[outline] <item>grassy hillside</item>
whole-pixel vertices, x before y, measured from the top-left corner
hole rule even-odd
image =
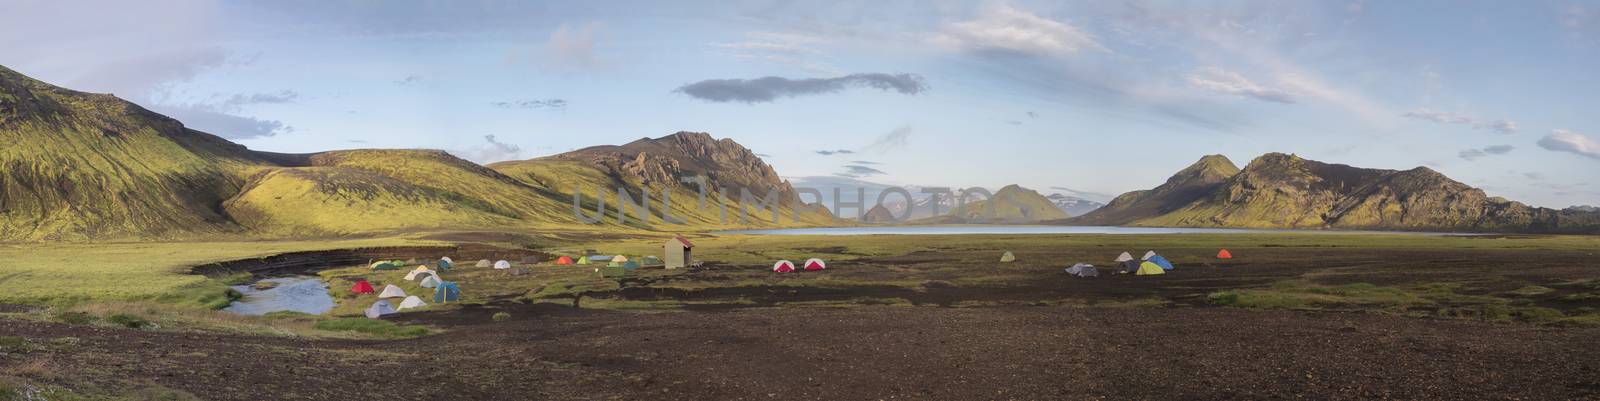
[[[1047,198],[1032,190],[1015,185],[1009,185],[996,192],[990,199],[970,202],[960,206],[947,215],[920,220],[917,223],[948,224],[976,224],[983,223],[1006,224],[1017,224],[1066,219],[1068,215]]]

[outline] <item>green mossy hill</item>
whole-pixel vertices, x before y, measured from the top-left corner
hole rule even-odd
[[[1165,214],[1211,194],[1226,181],[1239,173],[1240,169],[1227,157],[1220,155],[1208,155],[1175,174],[1160,186],[1150,190],[1133,191],[1116,197],[1105,206],[1072,220],[1075,224],[1090,225],[1121,225],[1130,224],[1154,216]]]
[[[218,137],[185,128],[181,123],[110,95],[83,93],[55,87],[0,66],[0,240],[79,240],[95,238],[160,238],[196,233],[236,232],[241,229],[219,210],[218,205],[242,186],[246,169],[266,164],[264,157]]]
[[[947,215],[920,220],[917,223],[942,224],[1021,224],[1064,219],[1070,217],[1046,197],[1033,190],[1016,185],[1009,185],[994,193],[990,199],[973,201],[960,206]]]
[[[1244,169],[1216,183],[1189,186],[1192,196],[1156,196],[1173,182],[1208,182],[1213,175],[1195,181],[1194,165],[1155,190],[1126,193],[1101,210],[1070,221],[1079,224],[1121,224],[1155,226],[1206,227],[1307,228],[1512,232],[1595,232],[1600,229],[1600,214],[1539,208],[1486,195],[1484,191],[1453,180],[1424,166],[1404,171],[1361,168],[1313,161],[1289,154],[1269,153],[1254,160]],[[1215,171],[1220,174],[1228,170],[1224,168]]]

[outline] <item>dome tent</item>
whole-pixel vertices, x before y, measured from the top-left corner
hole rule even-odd
[[[1217,255],[1217,259],[1231,259],[1234,257],[1229,250],[1225,249],[1220,249]]]
[[[1147,260],[1147,262],[1153,263],[1160,267],[1164,270],[1173,270],[1174,266],[1165,258],[1159,255],[1156,255]]]
[[[375,292],[374,288],[371,285],[367,280],[363,279],[358,281],[351,287],[350,292],[357,294],[370,294]]]
[[[793,263],[787,260],[778,260],[773,266],[772,271],[774,272],[785,273],[792,272],[796,269]]]
[[[1118,262],[1123,262],[1130,261],[1134,259],[1131,254],[1127,252],[1123,252],[1113,261]]]
[[[443,281],[436,276],[431,275],[426,278],[422,279],[419,285],[424,288],[435,288]]]
[[[1000,258],[1000,262],[1004,262],[1007,263],[1015,261],[1016,257],[1014,255],[1011,251],[1005,251]]]
[[[561,256],[556,260],[555,264],[560,265],[572,265],[574,262],[572,258],[568,256]]]
[[[505,260],[501,260],[494,263],[493,268],[499,270],[503,270],[511,268],[511,263]]]
[[[379,294],[378,298],[403,298],[407,296],[405,292],[399,287],[395,285],[391,284],[385,287],[383,291]]]
[[[1098,277],[1099,275],[1098,269],[1092,265],[1082,263],[1078,263],[1064,270],[1065,272],[1073,276],[1082,278],[1091,277]]]
[[[476,267],[485,268],[491,267],[492,266],[492,262],[486,259],[482,259],[475,264]]]
[[[408,309],[423,307],[428,305],[419,297],[414,295],[406,298],[399,304],[398,310],[402,311]]]
[[[365,310],[366,317],[373,319],[377,319],[383,316],[397,313],[397,312],[389,301],[380,299]]]
[[[1152,250],[1151,250],[1142,256],[1141,260],[1148,260],[1152,258],[1153,257],[1158,256],[1156,252]]]
[[[804,264],[804,269],[808,271],[817,271],[826,269],[826,265],[824,261],[820,259],[816,258],[812,258],[807,260]]]
[[[435,290],[434,299],[433,299],[435,303],[439,303],[456,302],[460,301],[461,292],[458,286],[455,282],[443,281],[439,285]]]
[[[1158,275],[1165,274],[1165,269],[1158,265],[1149,261],[1145,261],[1140,266],[1135,275]]]

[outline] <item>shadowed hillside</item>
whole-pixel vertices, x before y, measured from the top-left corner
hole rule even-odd
[[[1484,192],[1423,167],[1402,171],[1360,168],[1308,160],[1289,154],[1271,153],[1255,159],[1241,172],[1220,156],[1208,156],[1155,189],[1125,193],[1100,210],[1068,221],[1073,224],[1208,227],[1379,229],[1467,231],[1592,232],[1600,228],[1600,214],[1574,210],[1558,211],[1487,196]]]
[[[991,198],[986,200],[977,200],[961,205],[949,214],[920,220],[916,223],[941,224],[977,224],[982,223],[1005,224],[1019,224],[1064,219],[1068,217],[1067,213],[1058,208],[1054,202],[1035,191],[1015,185],[1009,185],[996,192]]]

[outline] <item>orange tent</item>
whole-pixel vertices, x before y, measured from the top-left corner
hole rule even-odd
[[[350,291],[356,294],[370,294],[375,292],[374,288],[370,284],[367,280],[361,280],[351,287]]]
[[[1217,258],[1222,259],[1232,259],[1233,257],[1231,253],[1226,249],[1222,249],[1217,253]]]
[[[562,256],[557,259],[556,264],[559,265],[569,265],[573,264],[573,259],[568,256]]]

